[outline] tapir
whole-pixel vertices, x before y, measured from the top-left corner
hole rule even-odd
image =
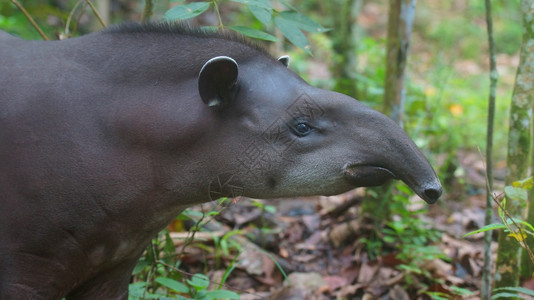
[[[210,32],[180,24],[155,23],[122,25],[84,36],[60,41],[26,41],[0,31],[0,299],[127,299],[131,272],[151,239],[187,207],[219,198],[241,196],[261,198],[338,194],[357,187],[380,185],[392,179],[402,180],[418,195],[429,203],[435,202],[442,194],[442,187],[432,167],[408,135],[389,118],[346,95],[313,87],[288,68],[289,57],[274,59],[258,46],[236,35]]]

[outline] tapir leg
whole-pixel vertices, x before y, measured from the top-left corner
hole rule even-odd
[[[131,274],[136,264],[138,259],[137,259],[127,261],[119,265],[109,269],[106,269],[92,279],[87,281],[81,286],[67,295],[66,300],[79,300],[102,299],[113,299],[122,300],[128,298],[128,286],[130,282]]]
[[[1,284],[0,299],[7,300],[27,300],[52,299],[50,295],[44,295],[41,291],[37,292],[34,287],[29,286],[20,284]]]
[[[123,300],[128,298],[128,287],[130,280],[131,274],[137,262],[137,258],[136,260],[127,262],[112,269],[105,270],[85,283],[81,286],[67,295],[66,299],[69,300],[111,299]]]

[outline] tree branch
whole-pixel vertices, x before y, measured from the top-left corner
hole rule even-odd
[[[45,33],[44,33],[31,16],[17,0],[11,0],[11,2],[17,6],[23,13],[30,22],[35,29],[37,30],[44,40],[48,41],[49,40]]]

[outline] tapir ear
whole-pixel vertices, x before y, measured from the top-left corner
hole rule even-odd
[[[289,67],[290,59],[291,58],[287,55],[285,55],[278,58],[279,63],[280,62],[286,66],[287,67]]]
[[[235,93],[238,75],[238,63],[233,59],[226,56],[218,56],[207,61],[201,69],[198,80],[198,87],[201,99],[210,107],[217,108],[221,108],[230,103]]]

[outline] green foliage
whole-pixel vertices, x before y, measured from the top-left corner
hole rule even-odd
[[[519,202],[523,205],[526,206],[528,202],[527,195],[528,190],[533,188],[534,177],[530,177],[525,179],[513,182],[511,186],[506,186],[504,190],[505,192],[501,202],[496,201],[498,205],[498,210],[502,223],[489,224],[477,230],[465,234],[464,237],[479,233],[498,229],[502,229],[506,232],[509,232],[509,236],[513,237],[520,243],[522,247],[528,247],[528,245],[522,242],[529,236],[534,236],[534,226],[523,220],[512,217],[506,212],[506,201],[512,201]]]
[[[428,295],[431,299],[438,300],[445,300],[461,298],[473,296],[474,293],[469,290],[462,288],[454,286],[450,286],[452,296],[449,294],[441,292],[430,292],[426,291],[422,294]]]
[[[274,214],[276,211],[276,207],[271,205],[265,205],[264,201],[252,200],[252,204],[257,207],[261,209],[261,211],[259,223],[259,232],[260,234],[259,239],[259,243],[261,247],[265,247],[267,239],[265,236],[274,232],[269,226],[268,222],[266,220],[265,215],[269,213],[270,214]],[[252,239],[255,236],[251,236]]]
[[[506,287],[502,288],[498,288],[493,291],[495,294],[490,298],[491,300],[495,299],[506,298],[516,298],[521,296],[521,294],[528,295],[526,296],[534,297],[534,290],[526,289],[528,288],[516,287]]]
[[[268,30],[274,26],[279,29],[282,33],[289,41],[309,54],[311,54],[311,47],[303,31],[321,33],[329,30],[323,27],[323,26],[297,11],[295,8],[285,1],[280,2],[289,10],[279,11],[274,9],[269,1],[265,0],[231,0],[245,6],[258,21]],[[248,26],[224,26],[219,10],[219,6],[222,1],[213,0],[208,2],[195,2],[179,5],[172,8],[165,13],[164,19],[170,21],[183,20],[195,17],[205,12],[212,6],[219,18],[219,29],[227,28],[253,38],[274,42],[279,40],[274,36],[264,31]]]
[[[265,40],[268,41],[275,42],[277,41],[276,37],[262,31],[252,28],[244,26],[228,26],[228,29],[229,28],[244,35],[257,39]]]
[[[384,241],[392,243],[396,246],[398,252],[397,257],[412,267],[417,269],[420,264],[421,260],[426,261],[432,260],[438,258],[444,259],[445,257],[439,248],[430,245],[440,239],[441,233],[430,225],[419,218],[418,215],[426,213],[426,206],[418,210],[409,210],[410,202],[409,197],[414,194],[407,186],[402,183],[397,183],[396,188],[399,192],[394,195],[391,205],[391,212],[393,216],[393,220],[387,221],[386,226],[382,231]]]
[[[146,282],[138,282],[129,285],[129,299],[133,300],[138,299],[176,299],[180,300],[185,299],[211,300],[222,299],[240,299],[240,297],[237,293],[227,290],[220,289],[214,290],[208,290],[210,283],[209,278],[202,274],[194,274],[191,279],[187,279],[185,284],[176,280],[164,277],[158,277],[154,280],[159,285],[159,289],[155,292],[148,292]],[[167,293],[163,291],[167,289]]]
[[[4,1],[0,1],[0,30],[4,30],[12,34],[28,39],[42,40],[42,38],[29,22],[22,12],[13,4],[8,0]],[[53,24],[49,25],[47,20],[63,20],[67,18],[68,12],[60,9],[58,7],[47,1],[18,1],[24,4],[25,9],[29,11],[32,16],[48,36],[54,36],[54,34],[57,30],[57,27]]]
[[[371,258],[384,255],[388,253],[396,253],[396,257],[403,263],[397,266],[397,269],[405,271],[407,283],[415,282],[412,276],[424,277],[428,280],[433,281],[431,274],[422,267],[425,261],[429,261],[437,259],[447,260],[447,258],[438,247],[431,245],[440,239],[441,235],[439,231],[434,228],[428,223],[420,219],[418,215],[426,213],[426,207],[416,210],[409,210],[411,202],[409,198],[413,193],[404,183],[397,183],[395,186],[397,192],[394,193],[392,202],[388,203],[391,215],[390,219],[382,220],[384,219],[377,220],[385,225],[378,232],[376,239],[370,238],[360,239],[366,246]]]
[[[158,277],[154,280],[158,283],[172,291],[180,293],[186,293],[186,294],[190,292],[190,290],[188,286],[182,283],[172,279],[164,277]]]
[[[140,281],[130,284],[129,289],[130,299],[197,299],[201,300],[222,299],[240,299],[239,295],[234,292],[220,288],[234,269],[239,253],[235,256],[225,272],[221,282],[215,282],[219,286],[214,290],[207,290],[211,283],[208,277],[202,274],[194,274],[189,278],[187,274],[178,269],[181,264],[180,257],[168,231],[164,229],[145,251],[145,255],[140,259],[132,274]],[[189,246],[194,246],[208,251],[212,251],[201,244],[192,245],[195,232],[199,231],[208,219],[218,214],[218,211],[198,212],[191,210],[186,210],[176,219],[181,220],[198,219],[191,231],[191,236],[184,244],[181,253]],[[237,231],[231,231],[219,239],[214,236],[216,260],[220,261],[220,255],[229,256],[232,249],[240,250],[240,246],[229,241],[229,237],[241,233]],[[219,201],[219,205],[223,205],[228,199],[224,198]]]
[[[218,266],[221,258],[233,257],[231,261],[227,266],[220,282],[211,282],[208,277],[202,274],[189,274],[178,269],[182,263],[179,259],[182,254],[177,254],[177,250],[167,230],[162,231],[146,250],[144,255],[140,260],[134,270],[136,281],[129,285],[130,299],[197,299],[201,300],[222,299],[239,299],[239,295],[231,291],[221,289],[231,273],[235,269],[238,260],[243,250],[239,244],[231,239],[232,236],[244,234],[238,230],[230,231],[220,238],[213,236],[215,250],[200,243],[193,243],[194,234],[202,228],[211,218],[220,213],[217,209],[225,204],[230,199],[222,197],[214,211],[200,212],[188,209],[178,216],[177,220],[196,220],[195,224],[190,231],[191,235],[179,252],[183,253],[186,247],[196,247],[207,251],[214,257]],[[266,212],[275,212],[275,207],[255,200],[254,204]],[[258,248],[262,253],[271,258],[284,277],[288,278],[283,269],[273,256],[262,249]],[[214,290],[207,290],[212,283],[215,288]]]
[[[519,271],[528,275],[532,272],[531,265],[534,264],[534,254],[531,248],[531,242],[527,242],[528,237],[534,238],[534,226],[528,222],[512,216],[507,209],[509,207],[505,202],[512,201],[515,206],[526,206],[528,202],[527,195],[527,190],[533,188],[533,176],[529,178],[511,183],[513,186],[506,186],[504,195],[500,203],[496,196],[493,199],[498,206],[499,217],[502,223],[489,224],[479,229],[466,234],[464,237],[479,233],[497,229],[502,229],[508,236],[513,238],[525,251],[523,262],[520,267]],[[498,295],[497,293],[490,299],[495,299],[503,297],[516,297],[518,296],[511,292],[510,288],[499,289]],[[501,285],[516,285],[517,283],[512,282]],[[516,245],[512,241],[511,246]]]
[[[265,205],[262,201],[254,200],[253,198],[252,203],[253,205],[261,209],[263,212],[274,213],[276,212],[276,207],[272,205]]]
[[[210,2],[191,2],[193,3],[183,4],[172,8],[165,13],[164,18],[166,20],[172,21],[175,20],[183,20],[195,17],[205,12],[210,6]]]

